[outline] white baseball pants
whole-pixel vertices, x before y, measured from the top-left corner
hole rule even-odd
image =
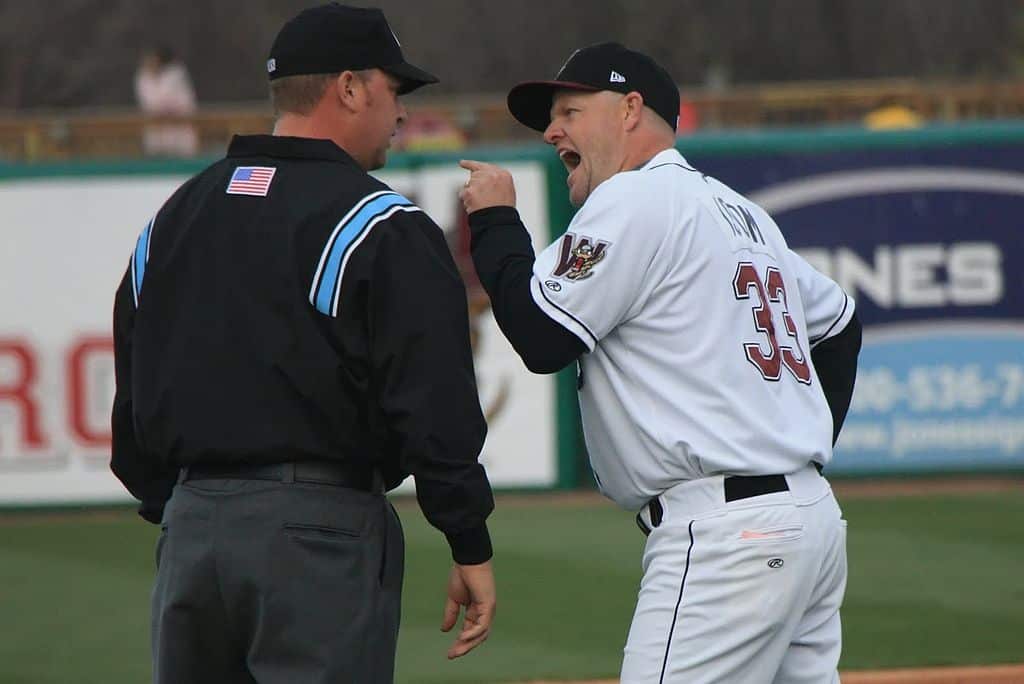
[[[840,608],[847,578],[846,523],[826,481],[812,466],[786,477],[789,490],[725,502],[723,475],[680,483],[659,497],[664,517],[656,528],[646,507],[639,516],[651,530],[643,556],[643,577],[625,650],[621,678],[622,684],[761,684],[826,684],[839,681],[837,667],[841,646]]]

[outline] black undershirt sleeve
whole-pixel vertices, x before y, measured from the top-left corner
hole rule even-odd
[[[858,355],[861,347],[862,335],[862,326],[855,312],[846,327],[839,333],[817,344],[811,351],[811,357],[833,418],[833,445],[838,437],[849,408],[855,383]]]
[[[474,211],[469,217],[471,232],[471,252],[478,277],[490,298],[494,316],[501,330],[530,371],[537,373],[554,373],[568,366],[587,350],[586,345],[574,334],[548,316],[535,302],[530,290],[535,256],[529,235],[515,207],[501,206]]]

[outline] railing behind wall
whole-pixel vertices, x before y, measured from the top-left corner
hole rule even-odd
[[[899,107],[924,122],[1024,118],[1024,81],[924,83],[908,79],[858,82],[825,82],[740,86],[718,91],[683,88],[681,134],[696,130],[862,122],[867,114],[885,107]],[[132,110],[104,111],[58,111],[0,114],[0,161],[132,158],[145,156],[142,139],[145,127],[169,122],[147,118]],[[536,140],[536,134],[515,122],[507,112],[502,94],[438,97],[415,96],[407,102],[411,114],[407,134],[398,140],[399,149],[450,149],[459,145]],[[265,102],[246,105],[208,105],[187,121],[199,135],[199,155],[219,156],[232,134],[270,132],[274,118]]]

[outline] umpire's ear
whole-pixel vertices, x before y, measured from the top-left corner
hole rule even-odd
[[[340,73],[334,82],[333,92],[344,109],[354,112],[360,111],[364,107],[366,96],[366,84],[365,79],[362,75],[350,70],[346,70]]]

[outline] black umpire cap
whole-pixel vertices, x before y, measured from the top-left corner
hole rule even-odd
[[[397,38],[380,9],[351,7],[333,2],[304,10],[285,24],[275,38],[267,62],[269,80],[295,75],[337,73],[344,71],[378,68],[401,79],[399,94],[406,94],[424,85],[438,83],[438,78],[406,61]]]
[[[680,107],[679,89],[670,74],[649,57],[612,41],[589,46],[576,50],[562,67],[553,80],[524,82],[513,87],[506,98],[509,110],[516,119],[528,127],[543,132],[550,123],[550,110],[554,93],[558,88],[593,92],[606,90],[627,94],[634,91],[640,93],[646,105],[658,114],[676,131]]]

